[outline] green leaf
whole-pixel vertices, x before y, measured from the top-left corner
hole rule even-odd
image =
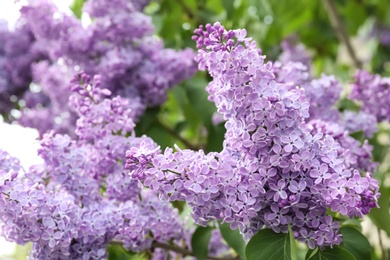
[[[354,219],[347,219],[343,220],[341,224],[343,228],[344,227],[351,227],[358,230],[358,231],[362,232],[362,228],[361,224],[362,220],[357,218],[352,218]]]
[[[348,32],[351,36],[356,34],[358,30],[367,18],[367,14],[364,6],[357,2],[353,1],[348,1],[342,4],[343,6],[341,14],[345,21],[344,23]]]
[[[265,259],[280,260],[291,260],[291,249],[288,234],[278,233],[268,229],[262,229],[257,234],[252,237],[247,246],[245,252],[247,260],[261,260]]]
[[[137,135],[137,136],[141,136],[147,133],[147,132],[153,125],[156,121],[156,118],[159,111],[159,107],[155,107],[153,108],[148,108],[144,113],[136,125],[135,131]]]
[[[350,133],[350,136],[356,140],[362,143],[363,143],[363,142],[365,139],[366,138],[365,135],[364,131],[358,131],[356,132]]]
[[[108,256],[108,260],[144,260],[148,259],[146,255],[146,253],[136,253],[127,251],[120,245],[109,245],[107,248]]]
[[[206,151],[211,152],[209,151],[214,151],[218,152],[222,150],[223,147],[224,135],[226,131],[226,130],[223,124],[219,124],[221,125],[213,126],[215,125],[211,125],[207,128],[208,132],[207,141]]]
[[[290,225],[289,223],[288,228],[289,240],[291,249],[290,252],[291,260],[297,260],[297,251],[294,235]]]
[[[230,229],[230,224],[226,223],[219,225],[220,231],[223,238],[231,248],[233,248],[238,255],[239,255],[242,260],[245,260],[245,250],[246,244],[243,238],[238,229],[234,230]]]
[[[390,220],[389,207],[389,198],[390,194],[389,187],[386,187],[382,186],[379,191],[381,194],[380,198],[378,199],[378,203],[380,207],[381,208],[373,208],[368,215],[377,227],[383,230],[390,236],[390,223],[389,218]]]
[[[233,17],[233,16],[235,12],[234,3],[236,1],[226,0],[222,0],[222,3],[224,8],[227,13],[228,18],[229,17]]]
[[[85,0],[74,0],[72,4],[71,3],[70,8],[75,15],[76,17],[80,19],[82,14],[82,8],[84,4]]]
[[[369,242],[365,236],[360,233],[357,229],[350,227],[342,227],[340,230],[343,236],[343,242],[341,246],[353,255],[356,259],[357,260],[365,260],[370,259],[371,253],[371,246]]]
[[[115,260],[113,259],[122,260],[128,260],[129,258],[129,257],[128,253],[124,250],[122,246],[116,245],[109,245],[107,248],[108,256],[108,260]]]
[[[191,105],[196,112],[199,116],[204,124],[207,125],[211,124],[211,118],[213,114],[216,110],[215,104],[208,100],[208,93],[204,90],[208,82],[202,77],[199,75],[184,84],[184,88],[186,91],[187,97]]]
[[[211,233],[213,229],[212,227],[205,227],[199,226],[194,233],[192,237],[191,242],[192,249],[195,255],[198,260],[205,260],[208,254],[208,247],[211,236]]]
[[[319,250],[314,254],[313,255],[314,250],[310,250],[307,254],[305,259],[308,260],[356,260],[356,258],[352,254],[342,247],[337,246],[332,248],[327,248],[323,251]]]

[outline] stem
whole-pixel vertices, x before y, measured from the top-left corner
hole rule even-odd
[[[198,150],[201,148],[191,143],[186,139],[182,137],[172,129],[167,126],[158,119],[156,119],[158,124],[171,135],[177,139],[190,149],[193,150]]]
[[[381,230],[378,228],[377,228],[379,243],[381,251],[381,258],[382,260],[386,260],[387,258],[387,252],[385,248],[384,247],[381,235]]]
[[[331,24],[337,35],[339,39],[346,47],[349,55],[352,60],[355,67],[359,69],[362,69],[362,65],[361,61],[357,58],[356,53],[353,48],[351,44],[351,42],[347,33],[338,14],[335,6],[332,0],[324,0],[325,4]]]
[[[164,170],[172,173],[173,173],[177,175],[181,175],[181,173],[168,169]]]
[[[196,16],[196,15],[190,7],[186,5],[186,3],[182,0],[177,0],[177,3],[181,6],[184,11],[188,16],[191,20],[195,18]]]

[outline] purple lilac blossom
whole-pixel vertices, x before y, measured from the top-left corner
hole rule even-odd
[[[377,74],[370,74],[368,71],[361,70],[356,73],[352,91],[351,96],[350,94],[351,99],[356,100],[362,103],[362,107],[361,110],[366,113],[372,115],[376,117],[377,122],[390,121],[390,77],[382,77]]]
[[[282,51],[282,52],[279,58],[280,62],[284,64],[290,62],[295,62],[300,63],[309,68],[311,63],[312,58],[311,55],[306,48],[302,43],[299,43],[299,39],[296,35],[292,35],[288,37],[281,43]]]
[[[375,24],[369,36],[371,37],[373,36],[377,38],[381,44],[385,45],[386,46],[390,46],[390,31],[389,27],[378,23],[379,24]]]
[[[371,138],[378,130],[376,117],[374,115],[366,113],[362,111],[357,112],[351,111],[344,111],[343,114],[343,122],[345,126],[345,129],[351,133],[362,131],[364,132],[365,136]]]
[[[0,21],[0,105],[0,114],[6,115],[6,120],[10,120],[14,118],[8,117],[11,110],[17,107],[17,99],[21,99],[25,93],[29,91],[29,85],[32,79],[32,74],[30,68],[32,63],[41,59],[44,59],[47,55],[42,45],[36,42],[35,38],[31,31],[31,27],[22,21],[17,22],[13,31],[9,31],[7,22]]]
[[[71,124],[74,120],[74,111],[64,102],[70,95],[66,85],[73,74],[80,70],[92,75],[101,74],[101,88],[107,88],[115,95],[120,95],[128,98],[133,110],[133,120],[137,121],[147,106],[156,106],[162,104],[166,98],[166,93],[168,89],[193,75],[197,68],[193,60],[194,52],[189,49],[178,51],[164,48],[162,40],[154,35],[154,27],[149,16],[145,15],[142,10],[148,1],[140,1],[130,2],[126,0],[106,1],[108,0],[88,1],[84,6],[84,11],[92,17],[91,25],[82,26],[81,21],[75,17],[59,11],[55,5],[49,0],[32,1],[21,9],[21,20],[30,25],[33,34],[39,43],[44,44],[47,48],[50,58],[48,62],[44,62],[48,70],[42,70],[42,64],[34,67],[34,81],[42,85],[43,93],[49,97],[50,101],[48,105],[42,104],[38,107],[26,109],[25,113],[22,117],[21,122],[24,126],[40,127],[34,118],[43,114],[48,116],[48,123],[43,124],[44,128],[40,129],[41,135],[49,128],[63,130],[69,128],[67,134],[72,134],[73,130]],[[65,72],[50,66],[59,67],[60,63]],[[56,79],[62,79],[61,83]],[[62,133],[67,131],[56,131]]]
[[[186,201],[193,211],[192,216],[197,224],[206,225],[208,221],[217,219],[229,223],[232,229],[238,228],[247,239],[262,228],[269,228],[277,232],[287,232],[290,224],[297,239],[306,243],[310,248],[336,245],[343,241],[338,231],[338,223],[326,213],[328,209],[350,217],[362,217],[377,205],[379,187],[377,181],[372,178],[370,172],[361,177],[360,172],[365,170],[344,146],[341,142],[349,138],[329,135],[328,129],[305,122],[309,115],[310,105],[303,89],[298,87],[288,87],[283,83],[276,82],[271,62],[266,62],[261,50],[256,48],[256,43],[247,37],[244,29],[226,31],[218,22],[195,30],[193,38],[197,42],[198,54],[196,58],[200,70],[207,70],[213,79],[206,88],[209,94],[209,100],[214,102],[226,121],[226,131],[223,151],[205,154],[202,150],[197,151],[166,148],[162,153],[159,149],[148,149],[144,147],[132,147],[126,154],[126,166],[130,171],[132,178],[140,180],[144,185],[159,193],[162,198],[169,201],[182,200]],[[325,86],[331,86],[332,79],[325,78]]]
[[[92,77],[80,73],[72,81],[71,94],[69,103],[79,115],[76,126],[77,139],[52,132],[47,133],[42,137],[39,153],[45,164],[31,167],[28,171],[22,171],[19,161],[0,149],[0,207],[3,209],[0,214],[0,234],[8,240],[21,244],[32,242],[32,250],[28,259],[106,259],[107,255],[106,247],[111,242],[122,243],[125,248],[131,251],[141,251],[150,248],[153,241],[164,242],[183,239],[184,230],[177,211],[171,204],[163,201],[152,191],[141,190],[137,182],[125,177],[124,160],[125,151],[136,146],[154,150],[158,146],[148,137],[135,137],[131,110],[126,99],[119,97],[110,98],[110,91],[99,87],[100,77]]]
[[[371,172],[375,172],[375,164],[371,163],[371,150],[374,148],[365,141],[362,145],[358,141],[348,137],[348,133],[353,133],[359,131],[363,131],[366,137],[372,137],[377,130],[375,117],[362,111],[357,114],[351,111],[346,111],[342,113],[338,111],[336,106],[341,94],[342,88],[341,84],[336,80],[334,76],[330,76],[322,74],[320,78],[313,78],[310,74],[310,67],[306,64],[305,66],[301,61],[288,60],[287,57],[294,57],[290,55],[281,55],[280,59],[276,61],[272,69],[276,77],[277,82],[283,84],[287,88],[291,90],[298,87],[303,88],[305,92],[306,99],[310,103],[309,112],[309,117],[304,120],[309,124],[314,120],[314,124],[320,120],[322,125],[330,124],[326,129],[336,129],[336,135],[331,135],[335,138],[340,135],[344,141],[338,140],[344,149],[349,150],[354,156],[352,157],[362,158],[359,165],[360,169],[367,170]],[[355,118],[353,115],[357,115]]]
[[[320,78],[313,78],[310,74],[310,68],[308,64],[304,64],[300,61],[288,60],[282,55],[274,65],[272,70],[276,77],[275,80],[279,83],[284,84],[286,88],[293,89],[297,87],[297,86],[304,89],[306,98],[310,104],[309,113],[309,117],[304,120],[309,121],[315,119],[319,119],[327,121],[336,122],[340,120],[340,114],[336,107],[336,104],[340,97],[342,87],[338,80],[333,76],[329,76],[323,73]]]

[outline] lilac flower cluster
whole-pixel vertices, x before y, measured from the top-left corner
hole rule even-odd
[[[5,99],[9,100],[12,94],[18,99],[26,99],[20,123],[25,126],[38,128],[42,134],[51,129],[59,133],[73,134],[73,126],[77,116],[72,107],[68,106],[67,100],[71,94],[67,84],[74,74],[82,70],[91,75],[100,74],[102,88],[108,88],[114,94],[127,98],[133,109],[133,119],[137,120],[147,106],[161,105],[165,101],[167,90],[195,73],[196,67],[193,61],[194,52],[189,49],[178,51],[164,48],[162,40],[153,35],[154,29],[151,18],[143,13],[142,9],[149,2],[144,0],[131,2],[124,0],[109,1],[105,0],[87,1],[83,11],[91,17],[91,24],[83,26],[80,20],[73,16],[60,11],[50,0],[35,0],[22,7],[19,24],[25,25],[17,28],[13,35],[1,26],[0,33],[7,35],[6,47],[0,46],[0,57],[6,56],[5,62],[0,58],[0,75],[4,75],[1,85],[7,86],[7,91],[0,90]],[[8,78],[23,77],[23,90],[18,92]],[[29,91],[28,87],[31,82],[39,85],[42,90],[38,93]],[[8,46],[21,46],[9,50]],[[38,56],[40,50],[44,50],[43,54]]]
[[[383,120],[390,121],[390,78],[386,77],[382,77],[376,74],[373,75],[366,71],[361,70],[356,73],[352,91],[351,96],[352,99],[360,101],[362,104],[362,111],[368,114],[375,116],[378,122],[385,121]]]
[[[77,111],[79,117],[76,128],[77,141],[66,135],[56,134],[52,132],[45,134],[42,139],[39,154],[44,160],[44,164],[32,167],[23,173],[17,160],[0,150],[0,205],[2,209],[0,213],[0,234],[8,240],[23,244],[29,242],[33,243],[30,259],[103,259],[107,257],[106,247],[111,242],[122,243],[125,248],[132,251],[140,251],[150,248],[153,241],[164,242],[183,239],[184,230],[177,211],[172,205],[159,199],[154,192],[140,189],[137,182],[125,177],[126,173],[122,161],[126,150],[135,146],[153,149],[157,146],[149,137],[134,137],[132,112],[127,100],[119,97],[109,98],[110,91],[99,87],[99,77],[92,78],[84,74],[76,75],[72,83],[72,93],[69,104]]]
[[[347,134],[362,131],[368,137],[372,137],[374,133],[378,131],[375,117],[362,111],[357,113],[350,111],[341,112],[337,110],[337,103],[340,98],[342,87],[335,77],[322,74],[320,78],[313,78],[310,74],[310,67],[302,62],[307,60],[308,54],[303,50],[301,45],[294,47],[289,43],[290,48],[285,48],[279,60],[274,63],[273,70],[277,82],[285,85],[285,87],[291,90],[298,87],[304,88],[306,100],[310,103],[309,112],[309,117],[304,120],[310,124],[310,121],[315,120],[314,125],[319,120],[323,121],[321,124],[327,127],[324,128],[331,130],[326,132],[336,139],[344,149],[349,151],[348,153],[356,160],[360,161],[360,169],[367,171],[374,172],[377,165],[371,162],[371,150],[374,148],[365,141],[363,145],[358,141],[352,138]],[[288,56],[293,60],[287,60]],[[294,51],[296,47],[299,51]],[[293,57],[293,53],[297,55]]]
[[[17,102],[16,98],[22,98],[25,92],[28,91],[32,76],[30,65],[35,61],[42,59],[46,57],[46,53],[41,45],[35,41],[35,38],[31,31],[30,26],[22,21],[19,21],[15,26],[15,31],[9,31],[7,22],[0,20],[0,104],[0,114],[2,114],[7,118],[11,110],[15,107]]]
[[[282,51],[282,52],[279,58],[279,61],[284,64],[288,63],[289,62],[300,63],[309,68],[312,60],[311,55],[302,43],[299,43],[299,39],[296,35],[292,35],[288,37],[281,43]]]
[[[361,217],[377,205],[378,193],[378,184],[368,172],[363,178],[360,174],[360,170],[365,170],[366,164],[360,162],[343,146],[351,140],[331,128],[327,129],[327,121],[316,120],[308,123],[311,100],[305,94],[304,89],[275,81],[272,62],[266,62],[261,50],[256,48],[256,43],[247,37],[244,29],[227,31],[218,23],[195,30],[194,39],[199,50],[196,59],[201,70],[207,69],[213,79],[206,88],[209,94],[209,99],[215,103],[219,113],[224,115],[226,131],[223,151],[206,154],[202,151],[181,150],[176,146],[176,153],[169,147],[163,152],[145,147],[132,147],[126,154],[126,165],[132,177],[139,180],[151,189],[159,192],[161,197],[169,201],[185,200],[193,210],[192,215],[196,223],[204,225],[211,220],[217,219],[229,223],[233,229],[238,228],[248,238],[263,227],[270,228],[277,232],[287,232],[289,223],[297,239],[307,243],[310,248],[335,245],[341,243],[341,236],[338,232],[338,223],[333,221],[331,216],[327,214],[327,209],[351,217]],[[332,89],[333,79],[325,77],[322,84]]]
[[[277,61],[273,67],[273,71],[276,77],[275,80],[279,83],[285,84],[287,88],[292,89],[296,88],[298,86],[304,89],[306,98],[310,105],[309,112],[310,116],[304,120],[308,121],[315,119],[319,119],[327,121],[336,121],[340,120],[339,112],[335,107],[338,100],[339,100],[342,89],[341,85],[335,77],[322,74],[320,78],[313,78],[310,74],[310,68],[306,60],[306,65],[300,61],[288,60],[284,54],[287,52],[283,52],[279,61]]]
[[[378,131],[377,122],[375,115],[369,114],[365,112],[361,111],[357,112],[349,111],[344,111],[343,114],[343,124],[348,132],[352,133],[362,131],[364,132],[365,136],[370,137],[370,138]]]
[[[369,36],[370,37],[376,37],[382,45],[386,46],[390,46],[390,28],[387,26],[378,22],[373,26],[371,33],[370,31]]]

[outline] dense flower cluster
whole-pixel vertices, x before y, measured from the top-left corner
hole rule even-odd
[[[353,160],[360,161],[359,167],[363,170],[374,172],[377,165],[371,162],[371,152],[373,147],[366,142],[362,146],[358,140],[355,140],[348,134],[362,131],[366,137],[372,137],[374,133],[378,131],[375,116],[374,116],[363,111],[355,112],[347,110],[341,113],[336,107],[338,101],[341,97],[342,86],[333,76],[322,74],[320,78],[313,78],[310,74],[310,68],[307,61],[308,53],[303,50],[301,45],[294,47],[289,44],[290,48],[284,48],[279,60],[274,63],[273,70],[277,82],[282,84],[290,90],[297,88],[297,86],[304,89],[305,93],[305,99],[310,103],[309,112],[309,117],[305,118],[305,122],[316,121],[321,120],[327,131],[325,132],[335,138],[348,153],[348,157],[354,157]],[[291,60],[286,59],[290,56]]]
[[[362,102],[362,110],[368,114],[375,116],[377,121],[380,122],[385,120],[390,122],[390,78],[386,77],[382,77],[378,74],[373,75],[366,71],[361,70],[357,72],[353,86],[353,89],[351,94],[351,98],[358,101]]]
[[[377,124],[377,120],[375,116],[376,115],[369,114],[363,111],[356,112],[346,110],[348,111],[344,111],[343,116],[343,123],[342,123],[345,127],[346,130],[351,133],[362,131],[365,135],[366,136],[371,138],[378,130]]]
[[[304,119],[307,121],[313,119],[319,119],[327,121],[338,121],[340,116],[339,112],[335,107],[337,101],[339,100],[342,89],[341,85],[334,76],[330,76],[322,74],[320,78],[313,78],[310,73],[310,64],[308,60],[307,55],[302,49],[301,44],[294,48],[301,51],[294,51],[293,47],[286,49],[286,47],[273,67],[273,72],[276,76],[275,80],[279,83],[285,84],[287,88],[292,89],[296,88],[297,85],[305,90],[306,100],[310,103],[309,112],[309,118]]]
[[[79,74],[72,82],[72,94],[70,98],[70,104],[79,115],[76,128],[77,140],[73,140],[68,136],[49,132],[42,137],[39,153],[44,161],[43,165],[34,166],[24,173],[17,160],[0,150],[0,205],[2,209],[0,216],[0,234],[8,240],[23,244],[33,242],[30,259],[104,259],[107,255],[106,248],[109,242],[115,241],[132,251],[139,251],[150,248],[153,241],[164,242],[183,239],[185,233],[177,211],[169,203],[162,201],[151,191],[141,190],[136,182],[126,177],[122,161],[125,151],[131,147],[155,147],[154,141],[146,137],[135,137],[131,111],[126,100],[119,97],[107,98],[111,91],[99,87],[99,77],[92,78],[84,74]]]
[[[307,50],[305,46],[301,43],[299,43],[299,39],[296,35],[292,35],[288,37],[281,43],[282,51],[281,55],[279,57],[279,61],[283,64],[290,62],[300,63],[309,68],[312,60],[311,55]]]
[[[351,217],[367,214],[371,208],[376,206],[379,195],[377,182],[368,172],[363,178],[360,174],[360,170],[366,170],[368,163],[361,162],[343,146],[350,141],[345,135],[344,131],[339,132],[326,121],[319,119],[308,121],[311,102],[316,98],[315,91],[309,92],[307,97],[304,89],[275,81],[272,62],[266,62],[261,50],[256,48],[256,43],[246,36],[246,30],[226,30],[218,23],[195,30],[195,39],[199,50],[196,59],[201,70],[207,69],[213,79],[206,88],[209,94],[209,99],[215,103],[219,113],[224,115],[226,131],[223,151],[219,153],[214,152],[206,154],[202,151],[181,150],[176,146],[176,153],[168,147],[162,154],[158,148],[132,147],[127,153],[126,167],[130,170],[130,175],[152,189],[159,192],[161,197],[169,201],[184,200],[194,209],[192,215],[196,223],[204,225],[210,220],[219,219],[231,224],[232,229],[239,228],[247,238],[263,227],[271,228],[276,232],[287,232],[289,223],[297,239],[306,242],[310,248],[340,244],[341,236],[338,232],[338,225],[326,212],[328,208],[343,215]],[[334,79],[330,77],[324,77],[318,81],[311,84],[315,86],[322,84],[332,92]]]
[[[339,123],[344,129],[350,133],[361,131],[368,137],[372,137],[374,133],[378,131],[376,124],[376,120],[374,115],[361,111],[357,113],[352,111],[345,111],[342,113],[335,108],[341,96],[342,87],[335,77],[322,74],[320,78],[313,78],[310,73],[311,67],[309,53],[302,44],[294,44],[294,38],[290,37],[282,43],[282,47],[283,51],[278,60],[274,63],[273,70],[277,82],[285,84],[289,88],[294,88],[298,86],[305,89],[305,95],[310,104],[309,112],[310,116],[306,121],[313,119],[320,119],[326,121]]]
[[[91,75],[100,74],[102,87],[107,88],[114,94],[128,99],[133,111],[133,119],[136,120],[144,111],[146,107],[159,105],[165,101],[168,89],[194,74],[196,67],[193,61],[194,52],[189,49],[178,51],[164,48],[162,40],[153,35],[154,28],[150,17],[141,12],[148,1],[135,1],[119,0],[115,1],[97,0],[85,2],[84,12],[91,17],[91,24],[83,26],[81,21],[74,16],[60,11],[50,0],[32,0],[21,9],[20,27],[11,33],[1,25],[0,34],[4,34],[5,46],[0,43],[0,57],[6,57],[0,60],[0,74],[6,81],[7,90],[1,91],[8,103],[10,96],[14,94],[14,99],[26,99],[21,120],[22,125],[38,128],[42,134],[53,128],[56,132],[73,134],[73,126],[77,116],[73,109],[67,103],[70,93],[68,83],[74,74],[82,70]],[[40,87],[39,93],[31,92],[28,87],[32,81]],[[21,82],[24,88],[19,91],[14,85],[8,83],[8,78],[12,78],[12,82]],[[8,104],[2,111],[8,113],[12,104]],[[35,46],[46,47],[40,49]]]
[[[29,89],[29,85],[32,79],[32,74],[30,68],[31,63],[46,57],[46,53],[44,50],[43,46],[36,42],[33,34],[32,34],[30,26],[22,21],[19,21],[15,26],[15,31],[9,31],[7,22],[0,20],[0,104],[0,113],[7,119],[11,119],[10,112],[17,104],[18,98],[22,98],[25,92]]]

